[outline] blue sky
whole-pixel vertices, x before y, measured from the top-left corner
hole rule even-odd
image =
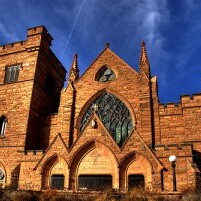
[[[26,29],[32,27],[42,25],[46,27],[54,39],[52,49],[58,58],[69,71],[74,53],[78,53],[79,57],[79,66],[82,74],[103,49],[106,42],[110,42],[110,48],[131,66],[138,71],[139,58],[142,39],[146,42],[146,47],[151,66],[152,76],[157,75],[159,88],[159,97],[161,103],[176,102],[180,101],[180,95],[197,93],[201,92],[201,0],[41,0],[0,0],[0,45],[26,39]]]

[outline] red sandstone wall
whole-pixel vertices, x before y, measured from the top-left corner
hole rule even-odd
[[[95,61],[88,69],[81,78],[80,78],[74,83],[75,97],[75,118],[70,120],[70,116],[72,100],[71,96],[73,93],[73,88],[69,85],[65,93],[62,94],[61,109],[66,107],[69,113],[65,115],[67,119],[68,117],[68,122],[71,122],[73,124],[74,132],[70,134],[75,141],[79,133],[79,129],[80,123],[82,116],[89,105],[89,104],[93,102],[101,92],[105,90],[113,94],[123,101],[129,109],[133,118],[133,123],[142,136],[145,141],[149,144],[151,143],[151,132],[150,117],[149,84],[147,78],[143,75],[139,75],[131,68],[113,53],[107,48]],[[117,79],[111,82],[102,83],[95,80],[96,73],[102,66],[107,65],[116,73]],[[66,136],[63,137],[66,138]]]
[[[59,99],[59,94],[62,88],[65,77],[65,69],[54,55],[50,49],[51,42],[52,38],[51,38],[44,26],[28,29],[27,37],[26,41],[22,41],[11,44],[0,46],[0,116],[4,114],[7,118],[7,125],[5,135],[0,137],[0,164],[5,171],[6,176],[5,185],[17,185],[19,178],[19,174],[21,165],[19,161],[22,161],[24,156],[25,140],[30,145],[26,147],[34,149],[44,145],[42,139],[38,139],[41,114],[45,114],[52,111],[54,100],[51,100],[44,95],[44,84],[45,74],[48,72],[53,75],[57,83],[55,91]],[[4,83],[5,71],[7,66],[17,65],[15,64],[21,64],[18,81],[10,83]],[[36,146],[37,139],[41,144]],[[21,174],[22,178],[26,175]]]
[[[201,139],[201,134],[200,136],[201,128],[201,95],[197,94],[190,98],[189,96],[185,96],[181,97],[181,102],[176,105],[174,104],[160,105],[160,116],[161,136],[162,144],[166,144],[177,143],[177,144],[187,142],[199,142]]]

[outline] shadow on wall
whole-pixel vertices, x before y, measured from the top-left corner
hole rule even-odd
[[[13,189],[17,189],[18,187],[19,180],[20,168],[20,164],[18,164],[15,168],[11,174],[11,188]]]

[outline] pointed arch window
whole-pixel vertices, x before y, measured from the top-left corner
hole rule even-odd
[[[116,75],[115,74],[109,67],[106,66],[102,68],[98,71],[96,78],[97,81],[101,82],[105,82],[112,81],[116,79]]]
[[[121,146],[133,130],[133,124],[132,119],[130,113],[128,109],[123,102],[113,95],[106,92],[95,100],[88,108],[85,113],[82,119],[80,126],[80,132],[84,129],[88,122],[92,114],[95,112],[102,122],[110,134],[118,145]]]
[[[6,126],[7,120],[5,116],[2,116],[0,119],[0,135],[5,135]]]

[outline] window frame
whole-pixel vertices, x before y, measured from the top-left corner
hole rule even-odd
[[[109,188],[107,187],[112,188],[113,184],[113,178],[111,174],[80,174],[78,177],[78,189],[83,190],[88,190],[99,191]]]
[[[4,83],[8,83],[17,82],[19,78],[19,73],[22,65],[20,64],[15,64],[17,65],[8,66],[5,68],[5,72]]]
[[[52,174],[51,177],[50,187],[54,189],[63,190],[65,185],[65,176],[62,174]],[[62,184],[62,186],[56,186],[54,182],[56,181],[53,182],[53,181],[56,177],[61,179],[61,178],[63,179],[58,182],[62,182],[60,181],[64,182]]]
[[[141,187],[139,188],[145,188],[145,178],[144,174],[129,174],[128,177],[128,188],[130,189],[137,188]]]
[[[6,129],[7,119],[5,116],[1,116],[0,119],[0,136],[5,136]]]
[[[80,134],[84,130],[88,123],[91,117],[95,112],[97,116],[98,116],[108,132],[112,137],[119,147],[121,147],[133,131],[134,129],[132,116],[130,111],[124,102],[114,95],[110,93],[106,92],[104,92],[104,93],[95,99],[86,109],[82,117],[80,123],[79,128]]]
[[[111,82],[117,79],[116,73],[108,66],[106,65],[104,66],[98,70],[97,74],[96,72],[95,80],[101,83]],[[109,75],[107,72],[107,74],[105,73],[109,70],[111,71]]]

